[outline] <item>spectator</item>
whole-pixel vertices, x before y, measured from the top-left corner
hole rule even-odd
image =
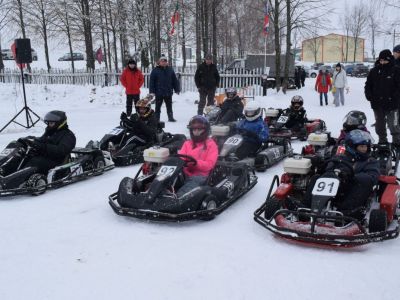
[[[332,87],[331,78],[329,74],[325,69],[320,69],[317,77],[315,85],[315,89],[320,95],[320,106],[323,106],[323,95],[325,99],[325,105],[328,105],[328,92],[331,88]]]
[[[300,70],[300,75],[302,88],[303,87],[305,86],[306,72],[303,66],[302,66]]]
[[[393,49],[393,55],[395,59],[395,65],[400,67],[400,44],[398,45],[396,45]]]
[[[295,71],[294,75],[295,83],[296,88],[299,89],[301,88],[301,74],[300,67],[295,67]]]
[[[153,69],[150,75],[150,85],[149,89],[151,93],[155,95],[155,99],[156,105],[155,110],[155,114],[158,120],[160,120],[161,108],[163,102],[165,102],[169,122],[176,122],[173,116],[172,104],[172,100],[173,90],[176,94],[180,94],[180,89],[179,82],[174,71],[172,67],[168,66],[168,59],[164,56],[160,56],[159,63],[156,68]]]
[[[344,96],[344,89],[346,89],[347,93],[349,89],[348,86],[346,72],[342,67],[340,63],[337,63],[335,70],[333,74],[333,88],[335,89],[334,96],[334,103],[336,107],[340,106],[340,102],[343,106],[345,101]]]
[[[126,91],[126,113],[129,118],[131,116],[133,103],[134,101],[135,107],[140,98],[140,88],[144,82],[144,77],[141,71],[137,67],[136,61],[133,59],[129,59],[127,67],[125,68],[120,77],[121,84],[125,87]]]
[[[374,112],[376,122],[375,127],[376,133],[379,137],[379,143],[388,143],[386,125],[387,123],[392,136],[392,142],[397,149],[400,145],[400,127],[398,122],[399,118],[400,92],[400,68],[396,67],[394,61],[394,57],[389,49],[381,51],[373,69],[369,72],[365,85],[365,95],[368,101],[369,101]]]
[[[216,66],[213,62],[213,58],[211,54],[207,54],[203,63],[200,64],[197,69],[195,75],[195,84],[198,89],[200,97],[197,114],[199,115],[203,115],[203,110],[205,106],[207,99],[207,106],[214,105],[214,100],[216,88],[219,86],[220,77]]]

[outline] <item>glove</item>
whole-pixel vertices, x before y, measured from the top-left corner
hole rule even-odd
[[[38,153],[42,153],[44,152],[46,148],[46,144],[36,139],[26,139],[27,144],[31,147],[33,148],[34,152]]]
[[[120,116],[120,119],[123,121],[128,120],[127,114],[124,112],[122,112]]]
[[[134,122],[132,123],[138,122],[140,118],[139,118],[138,114],[132,114],[129,121]]]

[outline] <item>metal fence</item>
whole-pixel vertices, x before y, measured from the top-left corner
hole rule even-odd
[[[52,70],[50,73],[44,70],[32,70],[32,73],[24,72],[25,83],[30,84],[37,84],[41,85],[56,84],[84,85],[107,86],[118,85],[120,73],[112,72],[108,72],[104,70],[96,70],[93,72],[88,72],[80,70],[74,73],[70,70]],[[220,74],[221,78],[219,92],[228,87],[234,87],[247,90],[246,94],[253,96],[262,95],[263,90],[261,84],[262,68],[246,72],[239,70],[233,70],[228,74]],[[191,91],[194,92],[197,90],[194,80],[196,66],[191,66],[186,68],[178,67],[174,68],[180,83],[182,93],[183,92]],[[21,83],[21,74],[19,70],[6,69],[0,75],[0,83]],[[142,69],[145,79],[144,87],[148,88],[151,69]]]

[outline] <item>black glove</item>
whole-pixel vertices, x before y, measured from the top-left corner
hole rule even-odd
[[[138,122],[140,119],[140,118],[138,114],[132,114],[130,118],[130,121],[136,123],[134,122]]]
[[[44,153],[46,148],[46,144],[36,139],[29,139],[29,145],[33,148],[36,153]]]
[[[129,120],[128,119],[127,114],[124,112],[122,112],[120,116],[121,121]]]

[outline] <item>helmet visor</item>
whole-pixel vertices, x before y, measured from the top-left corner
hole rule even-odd
[[[47,125],[47,122],[58,122],[62,120],[61,116],[53,112],[49,112],[45,115],[44,120],[44,121]]]

